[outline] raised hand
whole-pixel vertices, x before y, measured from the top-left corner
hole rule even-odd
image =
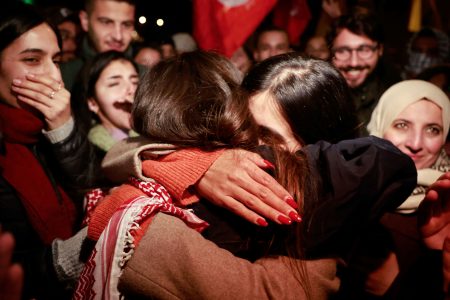
[[[450,299],[450,221],[450,172],[448,172],[443,175],[434,183],[430,186],[428,191],[418,210],[419,224],[419,229],[422,235],[424,243],[430,248],[442,250],[443,266],[443,276],[444,280],[443,285],[443,289],[446,294],[446,299]]]
[[[271,176],[261,168],[273,168],[273,166],[262,158],[258,154],[249,152],[242,150],[226,150],[214,163],[197,184],[196,188],[200,195],[206,198],[215,204],[229,210],[253,223],[263,226],[267,225],[265,218],[270,219],[280,224],[291,224],[292,221],[301,221],[295,209],[297,206],[295,202],[286,190]]]
[[[450,234],[450,172],[448,172],[443,175],[434,183],[430,186],[428,191],[418,210],[419,224],[419,229],[422,235],[424,242],[429,248],[436,249],[443,249],[444,241]]]
[[[46,130],[52,130],[61,126],[71,118],[70,97],[70,93],[63,87],[63,83],[46,75],[39,75],[27,74],[25,80],[21,79],[14,79],[12,85],[12,89],[17,95],[17,99],[41,112],[44,116],[47,126]]]

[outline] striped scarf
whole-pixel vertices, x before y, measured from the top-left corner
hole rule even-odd
[[[208,226],[208,224],[194,215],[191,211],[180,208],[172,204],[172,200],[170,195],[164,187],[154,181],[144,182],[134,178],[130,178],[130,184],[142,192],[141,195],[132,198],[126,201],[118,208],[109,221],[108,225],[102,233],[80,277],[77,288],[74,295],[74,299],[120,299],[121,296],[117,288],[118,282],[123,269],[130,258],[131,258],[136,247],[136,237],[141,229],[142,223],[148,222],[159,212],[165,213],[176,216],[184,221],[186,225],[200,232]]]

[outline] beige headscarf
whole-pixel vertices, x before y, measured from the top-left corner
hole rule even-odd
[[[371,119],[367,127],[370,134],[382,138],[386,131],[398,115],[407,107],[411,104],[425,98],[431,101],[437,105],[442,109],[443,127],[443,144],[449,131],[450,121],[450,100],[442,90],[434,84],[421,80],[405,80],[394,85],[384,92],[372,114]],[[448,157],[443,150],[441,154],[438,158],[434,165],[429,168],[418,170],[418,186],[413,193],[397,210],[403,213],[410,213],[415,211],[423,198],[427,187],[435,181],[445,172],[450,169],[450,165]]]
[[[443,135],[444,141],[448,134],[450,123],[450,100],[440,88],[429,82],[421,80],[405,80],[394,85],[384,92],[379,101],[372,114],[371,119],[367,127],[369,134],[382,138],[385,132],[399,114],[407,107],[411,104],[424,98],[425,98],[433,102],[442,109],[443,125],[444,134]]]

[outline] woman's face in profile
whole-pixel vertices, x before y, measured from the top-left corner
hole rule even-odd
[[[438,157],[441,149],[444,143],[442,109],[433,102],[424,99],[413,103],[404,109],[397,117],[386,131],[383,137],[390,141],[402,151],[413,159],[417,169],[421,169],[430,167],[434,164]]]
[[[61,53],[58,45],[56,36],[53,30],[47,24],[42,23],[21,35],[3,50],[0,55],[0,96],[1,100],[15,107],[20,107],[20,103],[17,99],[15,94],[11,90],[12,81],[15,79],[25,80],[26,74],[33,74],[39,76],[49,76],[57,81],[61,81],[61,74],[59,69],[59,65]]]
[[[249,104],[249,108],[255,120],[258,125],[263,126],[282,136],[285,142],[285,145],[288,150],[294,152],[300,149],[301,145],[295,138],[291,128],[289,124],[285,119],[280,111],[280,108],[272,97],[268,92],[262,92],[256,94],[250,98]]]
[[[134,98],[139,78],[136,70],[132,64],[126,60],[116,60],[111,62],[104,69],[98,79],[95,86],[96,95],[95,99],[88,99],[89,109],[98,115],[103,125],[107,128],[117,128],[123,130],[131,130],[130,116],[131,108]]]

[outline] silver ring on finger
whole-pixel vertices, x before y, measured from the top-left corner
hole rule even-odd
[[[51,99],[53,99],[56,93],[57,92],[53,90],[49,93],[48,97]]]

